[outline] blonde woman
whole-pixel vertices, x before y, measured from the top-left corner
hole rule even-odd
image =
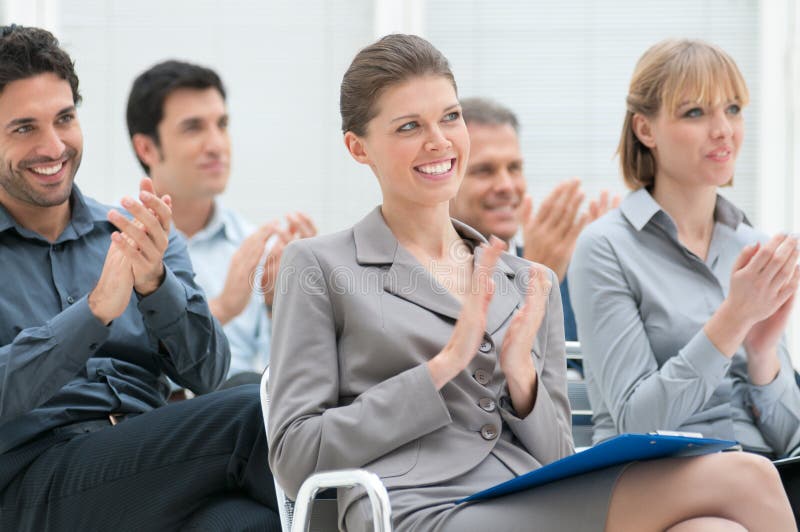
[[[589,395],[594,412],[595,442],[626,432],[646,432],[661,429],[699,432],[706,436],[740,441],[745,450],[775,458],[789,454],[800,445],[800,396],[783,335],[800,279],[797,239],[784,234],[769,238],[752,228],[745,214],[717,191],[731,182],[744,133],[743,111],[749,100],[746,84],[731,56],[712,44],[691,40],[669,40],[654,45],[640,58],[631,81],[619,150],[622,174],[631,192],[618,209],[595,222],[581,236],[569,271],[573,302],[583,347]]]

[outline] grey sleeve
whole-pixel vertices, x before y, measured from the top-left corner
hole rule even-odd
[[[230,358],[228,341],[218,321],[211,315],[205,294],[194,282],[194,274],[184,241],[172,230],[169,245],[164,257],[165,278],[161,286],[153,293],[140,299],[138,306],[149,334],[157,344],[161,356],[160,362],[166,374],[176,383],[197,393],[205,393],[215,390],[227,374]]]
[[[730,360],[717,350],[701,329],[683,348],[659,368],[651,348],[634,292],[627,281],[621,263],[608,239],[591,231],[585,231],[579,238],[569,269],[570,290],[586,367],[590,369],[594,378],[587,384],[593,386],[606,403],[618,433],[655,431],[661,429],[674,430],[706,403],[723,379],[730,365]]]
[[[781,368],[777,376],[771,383],[762,386],[748,385],[748,403],[758,413],[755,417],[758,426],[765,439],[779,456],[789,455],[800,443],[800,390],[795,379],[795,375],[786,345],[786,339],[784,335],[778,347],[778,353],[781,364]]]
[[[361,467],[401,446],[452,422],[443,399],[435,388],[426,365],[421,364],[373,386],[346,406],[339,406],[339,362],[348,354],[338,352],[336,327],[330,294],[318,261],[303,240],[288,245],[283,254],[273,322],[270,371],[269,460],[271,470],[290,497],[295,497],[301,483],[313,472],[342,468]]]
[[[551,271],[552,287],[548,303],[547,311],[539,332],[539,338],[542,339],[543,352],[541,358],[534,357],[538,378],[537,394],[533,409],[524,419],[520,419],[507,407],[501,408],[501,416],[531,455],[544,465],[574,453],[571,429],[571,416],[566,387],[566,358],[561,297],[557,277]],[[500,401],[502,406],[509,401]]]
[[[91,313],[86,296],[50,319],[43,325],[22,330],[10,344],[0,347],[0,425],[40,406],[52,397],[66,384],[85,368],[86,362],[107,339],[111,331]]]

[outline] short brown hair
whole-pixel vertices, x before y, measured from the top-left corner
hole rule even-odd
[[[340,90],[340,109],[343,133],[350,131],[359,136],[365,136],[368,122],[379,113],[376,103],[382,92],[388,88],[414,77],[429,75],[442,76],[448,79],[457,93],[456,83],[448,62],[444,55],[425,39],[414,35],[398,34],[389,34],[358,52],[344,75]]]
[[[461,99],[462,114],[466,124],[478,124],[486,126],[497,126],[510,125],[518,135],[520,127],[518,119],[514,112],[509,108],[495,101],[485,98],[475,97]]]
[[[74,103],[79,104],[81,97],[78,88],[78,78],[74,69],[74,63],[67,53],[61,48],[57,39],[48,31],[34,27],[26,27],[13,24],[7,26],[0,26],[0,93],[9,83],[46,73],[53,73],[70,84]]]
[[[621,171],[626,185],[633,190],[654,185],[657,164],[651,150],[639,141],[633,129],[633,118],[635,114],[654,117],[662,110],[674,112],[688,93],[693,100],[707,105],[719,103],[727,99],[733,99],[743,107],[749,102],[749,93],[745,82],[735,62],[725,51],[714,45],[700,40],[682,39],[668,39],[655,44],[644,53],[636,64],[626,100],[627,108],[617,153],[620,157]]]

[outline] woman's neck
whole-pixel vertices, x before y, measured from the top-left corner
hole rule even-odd
[[[402,205],[395,203],[384,202],[381,208],[382,215],[394,235],[400,243],[420,259],[420,253],[427,259],[439,260],[446,259],[453,248],[453,244],[461,240],[452,224],[449,214],[449,204],[445,203],[432,207],[421,208],[417,205]]]
[[[717,186],[706,186],[688,187],[682,184],[678,184],[669,179],[660,179],[656,178],[652,196],[664,211],[668,213],[677,226],[679,240],[688,248],[703,259],[706,257],[714,226],[714,213],[716,204]]]

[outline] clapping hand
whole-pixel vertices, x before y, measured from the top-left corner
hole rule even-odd
[[[526,194],[523,201],[521,214],[523,233],[524,257],[532,262],[542,264],[552,269],[557,274],[559,281],[563,280],[576,245],[577,238],[586,225],[618,206],[621,200],[618,195],[609,200],[609,192],[603,191],[598,198],[590,202],[588,212],[578,215],[579,208],[585,196],[580,187],[581,183],[579,179],[571,179],[558,184],[542,202],[538,209],[534,213],[532,197]]]
[[[287,214],[287,228],[277,230],[276,238],[265,259],[261,274],[261,291],[267,308],[271,310],[274,299],[275,287],[281,258],[284,248],[293,240],[312,237],[317,234],[317,229],[312,219],[307,215],[301,212]]]
[[[139,202],[128,196],[122,199],[122,205],[134,217],[130,220],[116,210],[111,210],[108,215],[108,220],[120,230],[112,234],[112,240],[126,257],[132,268],[134,288],[139,295],[146,296],[155,291],[163,281],[165,273],[163,257],[167,248],[172,214],[170,196],[159,197],[155,193],[152,182],[149,178],[143,178],[140,184]]]
[[[105,326],[124,313],[130,301],[133,288],[133,274],[131,266],[121,247],[113,237],[107,253],[99,280],[88,296],[88,304],[91,311]]]
[[[552,285],[547,268],[538,264],[533,264],[530,269],[530,275],[527,286],[525,301],[522,307],[516,312],[505,334],[499,357],[500,366],[506,378],[512,403],[519,417],[525,417],[533,408],[536,395],[537,375],[531,354],[532,347],[546,311]]]
[[[770,240],[764,247],[756,246],[743,252],[738,260],[746,260],[745,265],[733,273],[731,283],[731,293],[735,282],[737,290],[743,285],[748,289],[740,295],[748,301],[742,305],[744,311],[751,310],[750,319],[753,323],[743,341],[748,357],[748,372],[752,381],[756,383],[767,384],[773,380],[780,366],[777,356],[777,346],[788,322],[800,278],[800,269],[797,264],[799,255],[797,238],[790,236],[780,235]]]
[[[774,379],[780,368],[780,360],[777,354],[777,346],[786,326],[800,279],[798,241],[794,236],[777,235],[764,244],[757,244],[745,247],[740,254],[733,267],[728,295],[704,328],[708,337],[721,353],[730,358],[743,344],[747,355],[748,373],[751,382],[756,385],[768,384]]]
[[[212,313],[223,325],[243,312],[247,306],[253,292],[253,282],[268,240],[280,231],[278,221],[273,221],[259,227],[256,231],[245,239],[231,258],[224,286],[220,294],[208,303]]]
[[[427,363],[436,388],[440,389],[466,367],[476,355],[484,334],[488,309],[494,290],[494,284],[492,277],[499,256],[505,249],[505,243],[493,236],[489,245],[482,245],[483,251],[472,274],[471,289],[466,297],[450,338],[445,348]]]

